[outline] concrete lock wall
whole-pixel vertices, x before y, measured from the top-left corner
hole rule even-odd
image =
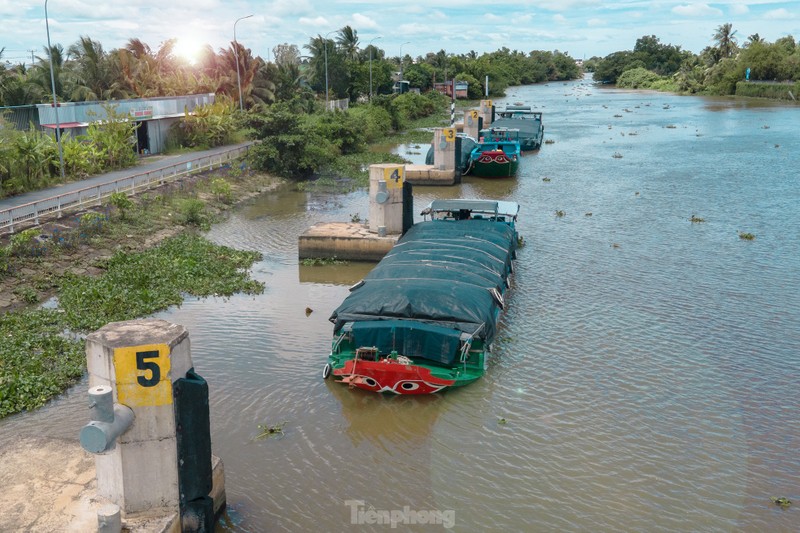
[[[378,164],[370,166],[369,211],[369,228],[372,233],[398,234],[402,233],[403,202],[403,184],[405,180],[405,166],[395,164]]]
[[[175,418],[173,408],[173,382],[185,376],[192,367],[188,334],[184,327],[161,320],[147,319],[109,324],[87,337],[86,348],[90,387],[104,385],[112,387],[114,402],[129,406],[134,412],[135,418],[131,428],[120,436],[117,443],[110,451],[96,455],[96,465],[98,494],[119,506],[126,514],[158,508],[178,509],[180,499]]]

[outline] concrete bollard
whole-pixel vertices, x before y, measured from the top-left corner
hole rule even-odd
[[[467,110],[464,116],[464,120],[463,131],[466,135],[475,139],[478,139],[481,124],[479,111],[477,109]]]
[[[100,507],[97,513],[98,521],[98,533],[120,533],[122,529],[121,514],[120,506],[113,504],[107,504]]]
[[[192,369],[188,332],[182,327],[162,320],[147,319],[109,324],[88,336],[86,342],[87,365],[89,373],[91,422],[81,430],[81,445],[95,455],[98,495],[112,502],[123,515],[151,512],[180,516],[183,531],[213,531],[215,513],[225,505],[210,496],[212,492],[224,494],[224,489],[213,491],[207,383]],[[114,523],[113,514],[98,513],[98,522]],[[118,531],[111,525],[101,531]]]
[[[438,170],[455,170],[456,166],[456,128],[435,128],[433,141],[434,153],[434,158],[433,165]]]
[[[486,128],[490,127],[493,121],[494,115],[494,108],[492,100],[481,100],[480,105],[479,111],[479,115],[482,120],[482,128]]]
[[[79,439],[82,447],[90,453],[103,453],[113,448],[117,438],[130,427],[134,419],[134,413],[129,407],[113,403],[111,387],[102,385],[89,389],[89,402],[91,422],[82,428]]]
[[[403,224],[403,185],[405,178],[405,166],[394,164],[377,164],[370,167],[369,212],[369,230],[374,233],[395,234],[402,234]]]

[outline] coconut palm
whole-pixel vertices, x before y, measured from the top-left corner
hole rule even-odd
[[[74,101],[103,100],[108,100],[120,95],[115,80],[112,76],[108,57],[101,44],[88,37],[83,36],[68,49],[68,54],[74,61],[73,77],[71,77],[72,85],[69,98]]]
[[[716,42],[722,58],[732,57],[738,48],[736,39],[735,37],[736,31],[732,30],[732,23],[725,23],[718,27],[713,37],[714,41]]]
[[[359,41],[357,34],[357,31],[348,25],[340,29],[336,41],[340,48],[340,51],[344,54],[346,58],[353,60],[357,60],[359,51],[358,47]]]

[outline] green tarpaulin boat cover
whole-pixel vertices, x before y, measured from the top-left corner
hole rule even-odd
[[[384,354],[393,349],[404,355],[424,357],[448,364],[458,353],[458,340],[462,332],[490,343],[494,337],[500,304],[495,293],[502,295],[505,291],[517,242],[515,230],[506,223],[487,220],[438,220],[416,223],[330,316],[336,334],[346,322],[353,322],[353,333],[359,346],[378,346]],[[390,321],[382,325],[378,321]]]

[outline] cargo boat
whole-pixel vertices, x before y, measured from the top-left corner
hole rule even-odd
[[[516,223],[519,206],[516,202],[466,199],[435,200],[423,213],[425,220],[414,224],[391,250],[363,280],[351,287],[350,293],[329,318],[334,325],[331,351],[322,376],[353,387],[375,392],[402,394],[429,394],[469,384],[481,378],[485,371],[510,282],[518,241]]]

